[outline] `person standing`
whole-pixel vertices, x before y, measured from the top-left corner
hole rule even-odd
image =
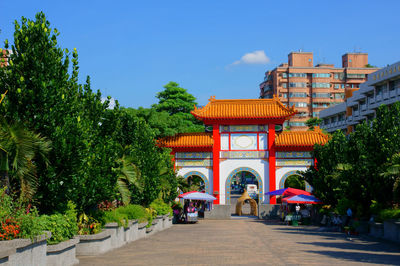
[[[299,215],[300,210],[300,206],[298,203],[295,208],[296,211],[296,215]]]
[[[352,216],[352,211],[350,207],[348,208],[346,214],[347,212],[346,226],[348,226],[351,220]]]

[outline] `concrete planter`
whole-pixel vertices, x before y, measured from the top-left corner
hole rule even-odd
[[[121,247],[122,246],[125,244],[125,229],[123,226],[119,226],[118,223],[112,222],[114,223],[109,223],[105,224],[104,228],[105,230],[110,232],[111,234],[111,247],[112,249]]]
[[[384,238],[392,241],[399,242],[400,242],[400,222],[392,220],[388,221],[384,221],[383,225],[384,229]]]
[[[129,223],[128,228],[125,228],[124,231],[125,237],[124,239],[126,243],[128,243],[134,241],[138,239],[138,221],[136,220],[130,220]]]
[[[369,224],[369,235],[373,237],[382,238],[384,235],[384,227],[382,223],[378,223],[372,222],[370,223]]]
[[[76,257],[76,245],[79,241],[79,239],[75,238],[53,245],[48,245],[46,254],[47,258],[47,266],[66,266],[75,265],[79,263],[79,261]]]
[[[82,235],[74,236],[79,239],[79,243],[76,244],[76,254],[79,255],[98,255],[102,253],[106,252],[112,249],[111,240],[111,235],[112,231],[106,230],[103,231],[97,234],[91,235]]]
[[[46,240],[51,237],[51,232],[46,232],[48,233],[36,237],[33,241],[29,239],[18,239],[7,241],[0,241],[0,265],[15,266],[24,265],[46,265],[47,260],[46,255],[46,248],[47,244]]]
[[[157,216],[156,220],[155,218],[156,223],[154,225],[154,230],[155,232],[162,231],[163,229],[163,216]]]
[[[146,227],[146,236],[144,237],[147,237],[151,235],[155,232],[154,227],[155,229],[155,225],[151,225],[150,227]]]
[[[143,223],[139,223],[138,226],[138,239],[146,237],[146,227],[148,223],[149,222],[145,222]]]
[[[368,234],[369,229],[369,225],[368,221],[360,221],[359,220],[358,225],[355,229],[359,234]]]

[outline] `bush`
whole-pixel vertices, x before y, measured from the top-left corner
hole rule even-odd
[[[116,222],[119,226],[122,226],[127,227],[128,225],[128,219],[129,221],[128,215],[117,210],[120,208],[117,208],[117,209],[109,211],[105,211],[104,214],[103,221],[106,223]]]
[[[157,215],[162,215],[171,214],[172,212],[172,210],[170,206],[161,199],[156,199],[150,204],[150,208],[154,209],[156,211]]]
[[[77,218],[77,214],[75,209],[75,205],[70,201],[68,204],[68,209],[65,214],[43,215],[39,217],[40,223],[42,230],[46,231],[50,231],[52,233],[51,238],[47,240],[47,244],[56,244],[63,241],[73,238],[78,232]]]
[[[129,220],[133,220],[136,219],[141,223],[147,221],[148,221],[148,216],[149,216],[144,207],[139,205],[129,204],[130,205],[123,206],[116,209],[118,213],[125,214]]]
[[[36,208],[31,209],[30,205],[27,207],[24,206],[20,200],[13,201],[12,197],[5,193],[5,189],[0,189],[0,240],[11,240],[17,238],[28,238],[32,239],[37,236],[42,234],[43,230],[41,229]]]
[[[382,221],[396,219],[400,219],[400,209],[387,209],[380,211],[378,216],[377,221],[384,222]]]

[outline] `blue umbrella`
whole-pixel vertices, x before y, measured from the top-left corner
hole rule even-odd
[[[268,195],[281,195],[288,189],[286,188],[282,189],[278,189],[280,190],[271,191],[264,194]]]
[[[212,201],[216,200],[216,198],[206,193],[198,192],[194,192],[183,196],[182,199],[197,200]]]
[[[307,204],[322,204],[322,202],[318,199],[315,197],[311,195],[296,195],[294,196],[285,198],[282,200],[288,203],[292,203]]]

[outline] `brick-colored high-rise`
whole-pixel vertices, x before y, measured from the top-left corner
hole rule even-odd
[[[366,67],[368,64],[368,53],[347,53],[342,56],[342,67],[338,68],[331,64],[319,64],[313,65],[313,52],[291,52],[288,56],[288,63],[284,63],[272,70],[266,72],[264,80],[260,85],[260,98],[272,98],[275,93],[283,103],[288,106],[294,105],[296,110],[299,112],[294,118],[290,119],[289,124],[292,130],[306,130],[305,121],[312,117],[318,117],[320,111],[333,105],[343,102],[345,97],[345,93],[359,88],[359,84],[367,81],[367,75],[379,69],[377,68]]]

